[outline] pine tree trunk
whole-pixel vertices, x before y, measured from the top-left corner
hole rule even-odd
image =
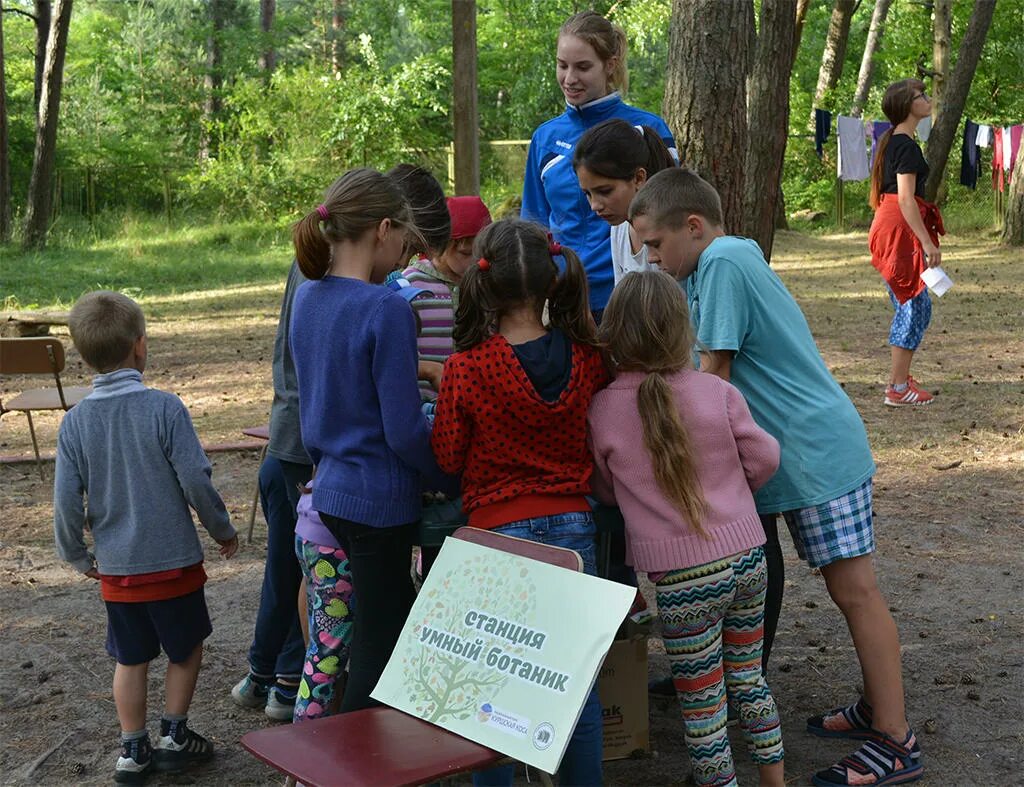
[[[263,48],[258,61],[258,67],[263,74],[265,81],[269,84],[271,77],[276,66],[276,54],[273,42],[272,32],[276,13],[276,0],[260,0],[260,19],[261,37]]]
[[[789,116],[789,87],[796,20],[790,0],[762,0],[760,26],[749,85],[748,111],[750,135],[745,160],[743,219],[744,234],[758,242],[766,259],[770,261],[781,194],[782,171],[787,140]]]
[[[454,164],[455,181],[454,186],[456,195],[475,195],[479,193],[480,173],[476,29],[476,0],[452,0],[453,82]]]
[[[746,87],[749,35],[749,10],[744,2],[721,2],[717,0],[673,0],[663,115],[674,132],[680,158],[714,186],[722,198],[726,232],[742,232],[743,170],[737,163],[745,159],[747,146]]]
[[[937,119],[945,99],[950,66],[952,0],[933,0],[933,50],[931,99],[933,124]]]
[[[34,5],[35,34],[34,73],[34,104],[37,120],[39,115],[44,78],[47,46],[51,24],[52,8],[52,0],[35,0]]]
[[[336,74],[342,71],[344,60],[344,32],[345,28],[344,5],[344,0],[333,0],[333,8],[331,26],[331,59],[333,72]]]
[[[825,43],[813,104],[813,108],[829,108],[822,106],[830,91],[835,88],[842,74],[850,27],[856,0],[835,0]],[[813,128],[814,118],[813,109],[809,120]]]
[[[802,35],[807,12],[810,4],[810,0],[797,0],[795,12],[795,24],[793,50],[793,56],[794,62],[802,39]]]
[[[206,68],[204,78],[204,100],[199,151],[199,161],[207,161],[214,153],[213,148],[212,131],[217,117],[220,113],[221,105],[220,95],[222,83],[221,67],[222,63],[222,32],[225,26],[226,0],[208,0],[208,5],[210,26],[206,40]]]
[[[1007,198],[1007,209],[1002,237],[1002,243],[1019,247],[1024,245],[1024,149],[1018,155],[1011,176],[1010,186]]]
[[[5,80],[2,0],[0,0],[0,243],[6,243],[11,239],[12,221],[8,128],[7,117],[6,94],[6,84]]]
[[[872,84],[874,74],[875,56],[880,46],[886,17],[893,0],[876,0],[871,20],[859,71],[857,84],[851,110],[852,116],[860,118]]]
[[[55,16],[50,28],[50,34],[47,42],[43,81],[33,163],[28,194],[23,243],[26,248],[42,248],[45,244],[52,208],[52,181],[55,165],[58,122],[62,81],[72,4],[72,0],[56,0]]]
[[[933,126],[927,145],[926,155],[930,168],[930,174],[926,186],[926,200],[935,201],[943,179],[948,159],[962,116],[967,97],[993,16],[996,0],[975,0],[973,11],[966,31],[960,44],[956,63],[951,72],[942,109]]]

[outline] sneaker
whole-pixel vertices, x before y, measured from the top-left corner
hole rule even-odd
[[[807,719],[807,731],[819,737],[834,738],[843,738],[861,740],[868,739],[877,734],[871,729],[872,711],[870,705],[861,697],[855,704],[847,707],[834,709],[824,714],[813,717]]]
[[[267,703],[268,699],[269,685],[258,682],[250,673],[231,689],[231,695],[235,703],[243,707],[252,708],[264,707]]]
[[[162,733],[155,746],[153,753],[154,767],[159,771],[175,771],[195,763],[204,762],[212,758],[214,751],[213,743],[189,728],[186,721],[180,722],[172,735],[170,728],[171,723],[165,719],[161,721]]]
[[[273,720],[280,721],[291,721],[293,717],[296,697],[296,691],[291,691],[290,696],[275,685],[269,689],[264,711],[266,716]]]
[[[920,748],[912,731],[908,732],[907,738],[902,744],[880,732],[876,732],[855,752],[830,768],[818,772],[812,776],[812,783],[821,787],[835,787],[839,785],[887,785],[907,783],[921,779],[923,772]]]
[[[913,377],[908,376],[906,389],[898,393],[892,385],[887,386],[884,401],[884,405],[895,407],[928,405],[934,400],[933,395],[921,389]]]
[[[122,741],[120,755],[116,764],[114,781],[119,784],[143,784],[153,767],[153,753],[148,735],[132,741]]]

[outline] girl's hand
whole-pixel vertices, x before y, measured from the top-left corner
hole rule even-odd
[[[237,534],[230,539],[226,540],[217,540],[217,542],[221,547],[219,551],[220,555],[225,558],[230,558],[235,554],[238,548],[238,539]]]
[[[938,246],[930,242],[922,245],[925,256],[927,267],[932,268],[939,266],[941,262],[941,252]]]
[[[433,361],[421,361],[418,362],[418,379],[427,381],[436,392],[440,390],[441,381],[443,370],[443,364]]]

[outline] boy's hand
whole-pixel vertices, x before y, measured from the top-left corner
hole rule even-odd
[[[220,555],[225,558],[231,558],[236,552],[238,548],[238,538],[237,534],[230,539],[226,540],[221,540],[217,539],[217,542],[221,547],[219,551]]]
[[[443,364],[435,361],[418,361],[418,379],[427,381],[436,392],[440,390],[441,381],[443,370]]]
[[[97,569],[94,567],[83,573],[85,576],[95,580],[100,580],[101,578],[99,573]]]

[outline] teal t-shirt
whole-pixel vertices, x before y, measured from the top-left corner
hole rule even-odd
[[[770,481],[754,495],[759,513],[780,512],[817,505],[847,494],[873,476],[875,468],[863,423],[853,404],[828,371],[797,303],[765,260],[758,245],[750,239],[726,236],[715,239],[700,255],[697,268],[684,283],[696,335],[702,349],[735,351],[731,366],[731,381],[743,394],[757,423],[779,441],[781,450],[780,468]]]

